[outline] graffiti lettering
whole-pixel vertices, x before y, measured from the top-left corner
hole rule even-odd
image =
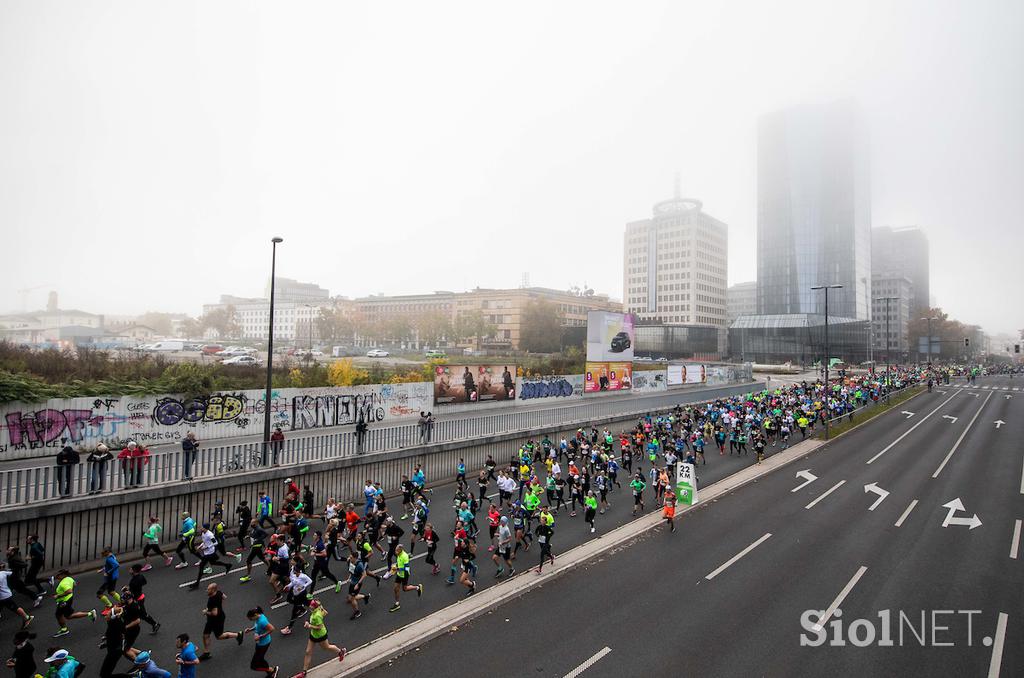
[[[573,385],[567,380],[563,378],[561,379],[546,381],[524,381],[521,388],[520,399],[530,399],[556,397],[568,397],[573,395]]]
[[[64,436],[77,443],[83,439],[83,430],[92,418],[92,411],[88,409],[69,409],[63,410],[46,409],[35,412],[14,412],[6,415],[6,424],[11,444],[17,446],[26,443],[31,447],[44,445]]]
[[[165,426],[174,426],[184,421],[189,424],[195,424],[201,422],[211,423],[228,422],[235,420],[244,411],[245,395],[213,395],[194,398],[190,400],[180,400],[173,398],[165,398],[158,401],[152,415],[155,422]]]
[[[379,393],[330,396],[295,396],[292,402],[292,430],[299,430],[353,424],[360,419],[372,424],[385,418],[384,399]]]

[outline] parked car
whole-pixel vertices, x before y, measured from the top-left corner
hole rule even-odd
[[[256,353],[256,350],[246,347],[233,346],[222,350],[215,355],[224,358],[228,357],[252,355]]]
[[[631,341],[628,333],[624,331],[618,333],[611,339],[610,346],[610,351],[616,353],[620,353],[630,348],[631,346]]]
[[[223,351],[225,347],[221,345],[217,344],[209,344],[202,346],[201,351],[202,355],[215,355]]]
[[[362,351],[350,346],[334,346],[331,353],[333,357],[350,357],[362,355]]]
[[[388,351],[381,349],[371,349],[366,353],[366,357],[376,358],[380,358],[387,357],[390,355]]]
[[[239,355],[222,360],[220,364],[227,365],[261,366],[262,361],[255,357],[250,355]]]
[[[428,359],[440,359],[447,358],[447,354],[443,351],[434,349],[435,350],[428,350],[424,352],[424,356]]]
[[[640,356],[634,358],[635,363],[636,362],[653,362],[653,359],[649,356]]]
[[[148,350],[158,352],[178,352],[184,350],[184,342],[177,340],[164,340],[151,344]]]

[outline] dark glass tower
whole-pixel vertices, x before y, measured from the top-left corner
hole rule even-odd
[[[854,102],[842,101],[830,104],[798,107],[766,115],[758,123],[758,173],[757,308],[759,314],[824,314],[824,294],[810,290],[811,286],[839,284],[844,286],[829,296],[829,315],[860,320],[870,318],[871,250],[870,193],[867,140]]]

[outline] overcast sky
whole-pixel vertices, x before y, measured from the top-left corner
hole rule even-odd
[[[921,225],[932,239],[932,295],[952,315],[995,332],[1024,328],[1021,276],[1024,239],[1024,2],[1009,1],[829,2],[399,2],[382,3],[146,2],[7,0],[0,7],[0,219],[3,235],[0,310],[41,307],[50,288],[59,291],[62,307],[112,314],[158,310],[197,313],[222,293],[260,295],[269,274],[270,236],[280,235],[279,274],[319,283],[335,294],[405,293],[519,285],[525,271],[534,285],[565,288],[577,283],[622,298],[622,236],[625,222],[647,217],[654,202],[671,197],[674,173],[680,173],[683,193],[730,226],[729,282],[755,278],[756,116],[790,105],[854,96],[865,110],[872,137],[873,225]]]

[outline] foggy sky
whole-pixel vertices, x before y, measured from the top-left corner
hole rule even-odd
[[[157,310],[196,313],[223,293],[260,296],[269,274],[270,236],[280,235],[278,272],[350,296],[518,286],[525,271],[534,285],[563,288],[582,283],[622,298],[622,238],[625,222],[647,217],[654,203],[669,197],[678,171],[684,196],[702,199],[706,211],[730,225],[729,283],[755,278],[756,116],[790,105],[854,96],[865,110],[872,138],[873,225],[919,225],[932,240],[932,295],[951,315],[994,332],[1024,329],[1024,303],[1020,298],[1024,224],[1024,2],[796,2],[466,3],[56,2],[7,0],[0,7],[0,218],[3,236],[0,311],[20,310],[25,287],[30,310],[44,305],[48,289],[58,290],[62,307],[112,314]]]

